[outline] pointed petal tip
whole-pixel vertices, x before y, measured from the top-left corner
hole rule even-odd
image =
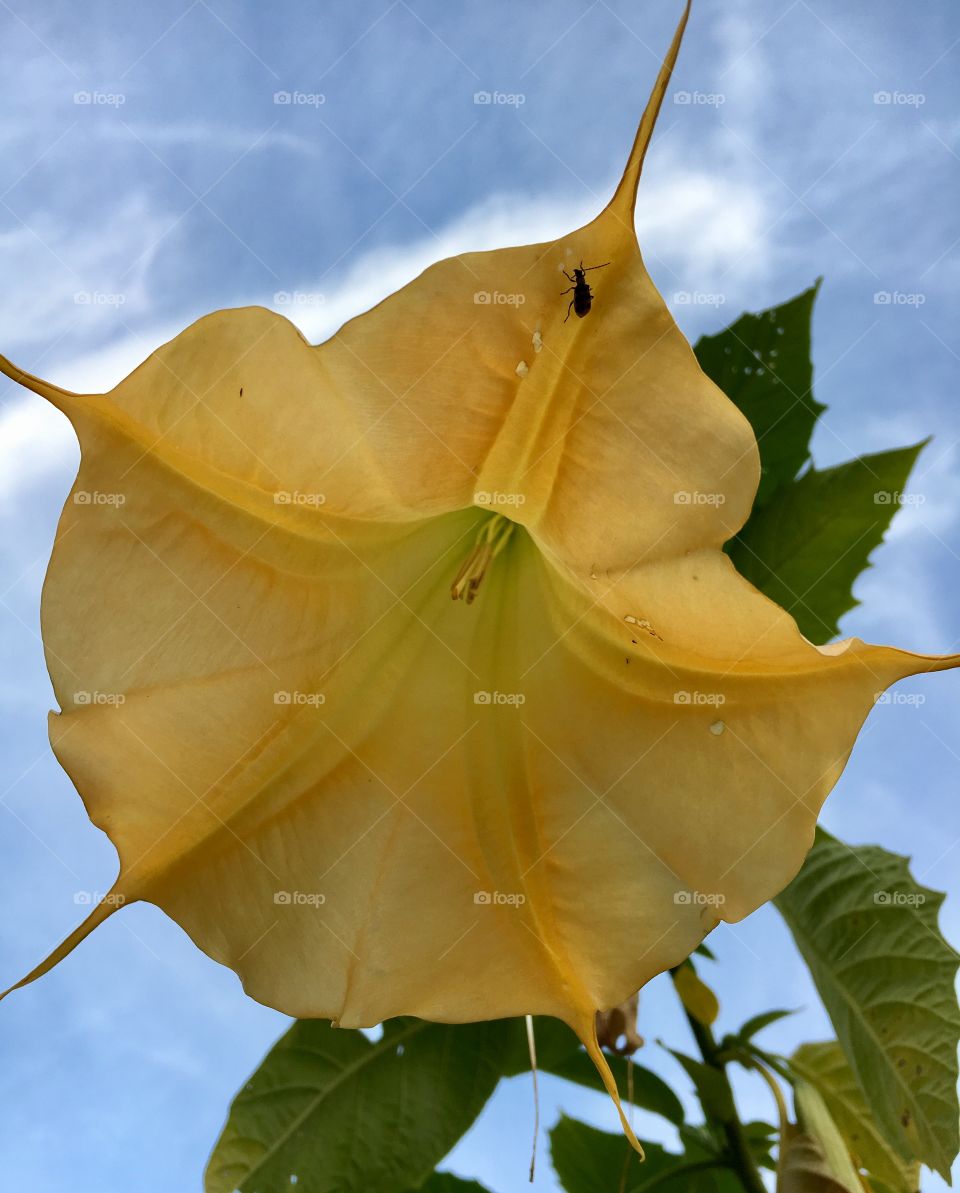
[[[576,1033],[594,1064],[606,1090],[615,1104],[623,1131],[629,1143],[639,1155],[641,1160],[645,1159],[644,1149],[637,1138],[624,1112],[616,1081],[605,1056],[599,1045],[596,1029],[596,1010],[588,1010],[580,1014],[574,1015],[568,1022],[572,1030]]]
[[[6,376],[12,381],[47,399],[58,408],[65,411],[68,406],[78,395],[43,380],[21,369],[4,356],[0,355],[0,373]]]
[[[639,182],[644,161],[667,89],[671,79],[692,7],[692,0],[686,0],[682,14],[642,116],[625,169],[615,192],[606,210],[612,210],[622,219],[629,219],[631,229]]]
[[[101,900],[85,919],[42,961],[22,978],[0,993],[0,1002],[15,990],[30,984],[52,970],[62,960],[68,955],[97,927],[124,904],[124,899],[111,898],[115,893],[115,888],[111,894]]]

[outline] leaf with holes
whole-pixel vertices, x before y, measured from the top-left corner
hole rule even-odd
[[[891,1144],[887,1132],[880,1127],[871,1113],[864,1095],[838,1043],[831,1041],[803,1045],[791,1056],[789,1064],[793,1071],[818,1090],[857,1164],[870,1174],[871,1182],[879,1181],[892,1193],[916,1193],[919,1188],[919,1174],[917,1162],[905,1162]]]
[[[696,357],[705,372],[747,416],[757,437],[761,459],[761,477],[755,505],[760,509],[780,487],[789,486],[810,457],[809,442],[817,419],[825,409],[812,394],[811,323],[814,303],[819,289],[819,283],[782,305],[757,313],[746,313],[726,329],[715,335],[702,337],[695,346]]]
[[[475,1119],[498,1083],[508,1029],[504,1022],[455,1027],[397,1018],[386,1025],[382,1039],[373,1044],[360,1031],[336,1030],[321,1021],[298,1021],[276,1044],[235,1099],[207,1167],[204,1193],[290,1193],[292,1175],[301,1189],[342,1193],[391,1193],[420,1186]]]
[[[944,896],[920,885],[911,877],[906,859],[875,846],[851,847],[818,829],[816,843],[799,875],[776,901],[809,968],[855,1078],[878,1125],[903,1160],[920,1160],[946,1177],[958,1149],[957,1048],[960,1037],[960,1011],[954,986],[958,956],[940,934],[937,914]]]

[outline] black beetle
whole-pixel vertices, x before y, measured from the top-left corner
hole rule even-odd
[[[572,290],[573,294],[564,322],[569,319],[571,308],[575,311],[576,315],[581,318],[587,315],[591,309],[593,296],[591,289],[585,279],[585,273],[591,270],[603,268],[610,264],[610,262],[595,266],[584,268],[582,259],[579,268],[574,268],[574,276],[572,277],[563,269],[564,276],[574,284],[561,294],[564,295]]]

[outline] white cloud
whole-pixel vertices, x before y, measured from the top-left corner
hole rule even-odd
[[[143,194],[133,193],[102,215],[97,234],[84,227],[68,227],[50,213],[41,212],[24,221],[11,221],[11,229],[0,234],[0,250],[8,275],[22,279],[19,285],[0,287],[0,319],[6,351],[13,345],[41,343],[48,347],[70,333],[102,334],[107,322],[119,310],[141,314],[150,308],[146,275],[163,234],[172,220],[152,208]]]
[[[308,157],[316,158],[322,154],[315,141],[289,133],[275,130],[249,129],[206,121],[150,122],[131,121],[119,126],[113,121],[105,120],[97,131],[102,139],[129,141],[132,134],[152,147],[159,145],[179,147],[210,146],[219,153],[227,151],[239,153],[258,152],[273,148],[280,148]]]

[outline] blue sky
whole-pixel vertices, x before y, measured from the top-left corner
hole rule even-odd
[[[579,225],[608,198],[680,7],[678,0],[491,0],[454,6],[431,0],[270,7],[247,0],[162,0],[150,6],[0,3],[0,350],[22,366],[77,390],[104,390],[191,320],[216,307],[258,303],[284,311],[315,340],[450,252],[546,239]],[[843,620],[844,633],[932,652],[960,649],[960,407],[960,342],[954,297],[960,280],[960,11],[948,0],[913,5],[887,0],[698,0],[643,182],[637,225],[650,271],[690,338],[792,295],[825,275],[813,332],[818,398],[830,407],[815,435],[818,464],[931,436],[891,535],[856,590],[863,604]],[[51,975],[2,1004],[5,1182],[40,1193],[195,1190],[232,1094],[284,1026],[285,1019],[245,998],[234,975],[207,959],[157,909],[139,904],[114,917]],[[46,712],[53,704],[39,640],[39,586],[78,452],[64,419],[6,383],[0,386],[0,702],[0,892],[3,981],[16,979],[81,918],[76,891],[106,892],[116,873],[116,853],[87,817],[46,742]],[[950,892],[942,926],[960,941],[960,742],[956,675],[902,685],[924,703],[878,706],[824,816],[834,833],[911,854],[921,881]],[[767,908],[713,935],[724,1028],[773,1005],[805,1008],[767,1036],[780,1050],[830,1031],[778,917]],[[529,1082],[505,1085],[449,1163],[502,1193],[523,1186],[533,1120]],[[656,1040],[690,1046],[670,990],[658,979],[641,996],[642,1061],[687,1086]],[[543,1079],[541,1119],[548,1126],[560,1109],[616,1130],[606,1101]],[[741,1090],[746,1115],[772,1115],[763,1090],[747,1079]],[[537,1189],[554,1188],[542,1141]],[[477,91],[517,97],[517,102],[475,104]],[[903,298],[878,305],[878,291]]]

